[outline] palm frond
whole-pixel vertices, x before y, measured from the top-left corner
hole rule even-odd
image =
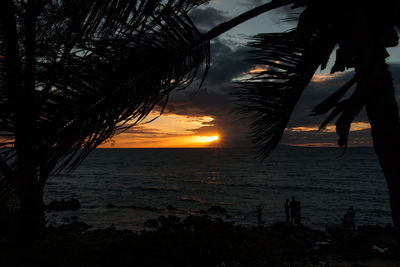
[[[155,12],[148,17],[149,22],[142,26],[140,31],[128,37],[94,40],[90,45],[76,48],[79,52],[72,54],[62,68],[55,75],[60,78],[54,82],[53,89],[48,95],[45,107],[49,109],[45,114],[63,113],[67,110],[67,116],[63,115],[63,121],[56,125],[62,126],[56,130],[57,138],[51,145],[51,153],[68,147],[71,153],[58,170],[61,170],[71,162],[70,168],[74,168],[86,157],[89,152],[111,136],[118,130],[126,127],[128,122],[132,125],[140,121],[159,103],[164,100],[173,89],[187,87],[195,77],[200,64],[209,59],[209,44],[205,43],[185,52],[192,42],[200,38],[200,34],[185,14],[178,12],[171,7],[167,6],[159,12]],[[46,124],[38,127],[47,131],[57,119],[52,116],[50,125]],[[185,51],[182,55],[178,55],[176,51]],[[87,53],[83,58],[77,53]],[[43,76],[48,77],[49,73],[45,72]],[[58,161],[56,155],[54,162]]]
[[[313,108],[313,114],[310,115],[320,115],[326,113],[330,110],[335,106],[337,105],[340,100],[356,82],[356,78],[354,76],[353,78],[340,88],[334,93],[322,102]],[[323,126],[320,127],[323,128],[326,124]]]
[[[140,121],[157,105],[165,100],[171,90],[187,87],[193,80],[204,62],[207,70],[209,58],[209,41],[199,42],[201,35],[187,15],[189,9],[205,1],[184,0],[132,1],[55,1],[42,1],[43,5],[37,6],[38,13],[36,31],[35,98],[30,100],[36,108],[33,132],[37,156],[34,160],[41,172],[49,172],[58,164],[57,172],[67,169],[73,169],[96,147],[117,132],[131,126]],[[0,94],[5,96],[1,102],[0,139],[1,145],[8,148],[0,154],[8,165],[15,166],[16,159],[15,148],[11,145],[16,137],[15,107],[17,99],[7,98],[10,89],[4,82],[4,72],[1,72]],[[24,25],[25,7],[23,3],[15,5],[18,29],[23,31]],[[26,63],[23,33],[19,35],[19,49],[22,65]],[[0,40],[0,55],[4,54],[4,36]],[[4,66],[0,57],[0,69]]]
[[[271,34],[264,34],[256,36],[250,46],[256,49],[252,52],[253,56],[250,62],[260,66],[264,66],[266,70],[254,74],[250,79],[246,80],[239,85],[244,89],[236,94],[239,102],[240,109],[244,112],[249,113],[256,118],[251,127],[254,142],[259,145],[260,157],[265,158],[278,143],[282,136],[288,122],[291,114],[303,91],[310,81],[318,67],[326,61],[334,47],[335,44],[333,39],[328,31],[317,33],[306,41],[298,42],[296,30],[291,32]]]
[[[218,26],[205,34],[201,35],[186,14],[191,8],[207,0],[165,0],[150,1],[144,0],[130,1],[126,0],[98,1],[38,1],[35,8],[37,12],[36,41],[35,47],[36,63],[34,102],[32,106],[39,107],[34,114],[33,131],[35,135],[36,153],[40,153],[34,164],[46,173],[62,160],[56,171],[74,168],[96,147],[117,132],[125,129],[144,119],[157,104],[164,103],[172,89],[186,88],[195,77],[202,63],[205,62],[205,74],[209,65],[209,40],[237,25],[264,12],[295,2],[294,0],[279,0],[262,5]],[[23,32],[26,13],[24,2],[15,3],[17,18],[17,28]],[[18,43],[22,66],[27,60],[25,56],[24,35],[20,34]],[[3,118],[10,123],[8,139],[15,138],[13,112]],[[0,52],[2,48],[2,40],[0,40]],[[16,103],[6,102],[12,106]]]

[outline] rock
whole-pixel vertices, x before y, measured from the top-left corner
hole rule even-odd
[[[72,232],[79,233],[84,231],[92,227],[84,222],[79,222],[75,221],[69,224],[62,225],[58,228],[68,232]]]
[[[382,248],[375,245],[373,245],[373,249],[380,253],[384,253],[388,251],[388,248]]]
[[[55,211],[72,210],[76,210],[80,208],[80,202],[76,199],[72,198],[68,200],[61,199],[63,200],[60,201],[54,200],[50,202],[50,204],[46,206],[47,211],[48,210]]]
[[[176,210],[176,208],[174,206],[170,205],[168,205],[167,208],[167,210]]]
[[[116,206],[114,204],[110,203],[105,206],[108,208],[113,208]]]
[[[144,222],[144,226],[150,228],[157,228],[159,225],[158,221],[155,219],[148,219],[148,220]]]
[[[161,209],[155,207],[147,206],[145,207],[141,207],[141,209],[147,210],[155,212],[157,212]],[[137,208],[139,207],[134,207]]]
[[[220,206],[212,206],[206,211],[213,213],[217,213],[226,214],[227,212],[227,210]]]

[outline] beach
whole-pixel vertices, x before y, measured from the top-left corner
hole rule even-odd
[[[47,228],[43,238],[23,245],[1,242],[0,266],[322,266],[371,266],[400,266],[399,245],[391,228],[375,226],[363,227],[353,232],[338,230],[331,232],[315,230],[302,226],[296,226],[283,222],[257,227],[245,227],[218,219],[211,219],[207,216],[190,216],[183,220],[176,217],[161,217],[151,222],[152,226],[140,232],[121,230],[112,227],[105,229],[90,230],[90,226],[82,222]]]

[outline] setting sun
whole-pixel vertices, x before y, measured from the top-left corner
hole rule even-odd
[[[219,140],[219,136],[217,135],[215,136],[194,136],[193,138],[193,142],[196,143],[208,143],[212,142],[217,141]]]
[[[219,140],[219,136],[211,136],[213,137],[208,137],[208,141],[210,142],[217,141]]]

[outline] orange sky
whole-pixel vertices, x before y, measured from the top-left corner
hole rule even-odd
[[[313,126],[297,127],[290,128],[287,128],[286,131],[297,132],[308,132],[315,131],[315,132],[319,131],[319,126],[317,125]],[[353,122],[351,126],[350,131],[358,131],[368,129],[370,129],[370,125],[369,123],[361,122]],[[323,129],[321,129],[321,132],[335,132],[336,130],[336,126],[334,125],[328,125]]]
[[[220,133],[213,130],[207,130],[207,128],[214,128],[214,119],[209,116],[188,116],[173,114],[167,114],[160,117],[150,123],[144,123],[134,126],[129,130],[118,135],[108,142],[100,146],[102,148],[191,148],[214,147],[220,147],[223,142],[223,137]],[[319,125],[310,126],[287,128],[286,131],[291,133],[318,132],[321,134],[335,132],[335,125],[329,125],[324,129],[319,131]],[[359,122],[352,123],[351,132],[364,130],[370,128],[369,123]],[[307,146],[337,146],[336,142],[328,143],[320,143],[308,143],[304,144],[298,143],[286,145]],[[158,116],[154,113],[147,117],[147,122]]]
[[[214,119],[209,116],[189,116],[173,114],[164,114],[153,121],[148,123],[159,115],[154,112],[148,116],[144,122],[131,128],[127,131],[115,136],[108,142],[100,146],[103,148],[172,148],[181,147],[191,148],[206,147],[214,147],[218,145],[222,138],[219,132],[211,131],[207,131],[207,128],[212,128]],[[201,134],[197,131],[202,129]]]

